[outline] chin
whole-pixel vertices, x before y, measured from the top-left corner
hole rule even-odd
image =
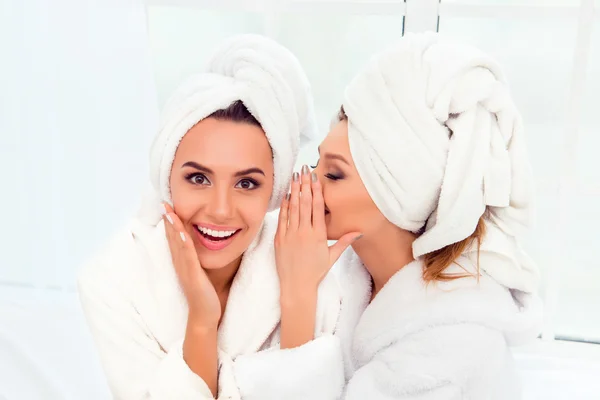
[[[215,251],[207,249],[207,248],[200,244],[195,244],[195,246],[199,261],[203,269],[208,270],[218,270],[229,266],[243,255],[245,247],[242,248],[241,243],[231,243],[231,245],[223,249]]]
[[[250,243],[247,239],[247,232],[241,232],[235,235],[231,242],[222,248],[218,249],[208,247],[202,243],[202,239],[198,237],[200,235],[196,232],[197,237],[194,240],[194,246],[200,263],[203,269],[208,270],[218,270],[229,266],[236,261],[239,260]]]
[[[215,252],[209,252],[205,249],[201,249],[204,251],[198,252],[198,258],[201,265],[203,269],[208,270],[217,270],[228,266],[237,259],[242,255],[236,252],[223,252],[223,254],[218,254]]]

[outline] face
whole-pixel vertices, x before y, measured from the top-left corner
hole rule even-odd
[[[330,240],[337,240],[346,233],[355,232],[361,232],[365,237],[375,235],[382,227],[390,225],[370,197],[356,169],[351,156],[348,138],[348,126],[347,121],[341,121],[333,127],[319,148],[319,161],[315,169],[322,183],[326,212],[325,218],[328,238]]]
[[[193,239],[200,263],[204,269],[220,269],[238,261],[256,236],[266,214],[273,187],[273,173],[272,152],[263,130],[259,127],[250,124],[206,118],[197,124],[187,132],[177,149],[170,177],[170,185],[173,204],[175,212],[182,221],[188,233]]]

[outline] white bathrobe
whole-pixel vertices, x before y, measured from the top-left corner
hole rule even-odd
[[[127,400],[156,399],[166,400],[213,399],[207,384],[189,369],[182,356],[182,347],[187,321],[187,303],[179,285],[171,260],[162,222],[154,229],[134,221],[129,227],[116,235],[108,247],[84,268],[79,278],[79,294],[114,398]],[[242,263],[232,285],[226,309],[218,331],[219,359],[219,399],[264,398],[251,378],[253,370],[261,368],[265,360],[274,357],[284,365],[291,365],[295,359],[293,351],[279,350],[279,325],[280,317],[278,277],[275,266],[273,242],[277,222],[272,215],[268,215],[256,240],[244,254]],[[334,358],[339,356],[339,343],[331,334],[334,330],[340,308],[340,293],[336,281],[330,276],[320,286],[316,334],[319,338],[302,350],[309,356],[334,352]],[[326,365],[320,367],[308,362],[303,365],[295,364],[289,367],[295,381],[314,387],[334,386],[334,390],[341,390],[344,380]]]
[[[269,209],[276,209],[287,192],[300,144],[314,134],[316,125],[308,80],[297,59],[286,49],[270,39],[255,35],[240,35],[225,41],[201,72],[184,82],[174,93],[165,107],[159,131],[152,146],[150,160],[150,175],[153,189],[146,197],[138,214],[82,272],[79,279],[80,296],[111,390],[117,399],[132,400],[151,399],[158,400],[213,399],[207,384],[189,369],[182,356],[182,347],[187,321],[188,307],[173,266],[159,210],[161,202],[171,202],[169,178],[174,156],[181,139],[199,121],[240,99],[261,124],[273,152],[274,182]],[[262,364],[265,351],[285,362],[295,352],[279,351],[279,282],[275,262],[273,242],[277,224],[272,215],[267,217],[260,232],[244,255],[231,287],[226,309],[218,331],[219,363],[218,399],[240,399],[242,393],[261,399],[260,390],[248,376],[255,366]],[[320,287],[315,336],[320,337],[307,348],[314,352],[339,351],[338,346],[329,346],[340,309],[340,293],[334,279],[326,279]],[[295,376],[302,382],[317,387],[332,379],[327,370],[315,372],[312,365],[293,366]],[[343,387],[343,380],[338,378],[337,388]]]
[[[274,353],[249,375],[262,390],[242,398],[246,400],[288,399],[359,400],[460,400],[520,400],[520,383],[513,364],[510,348],[535,340],[541,327],[542,316],[539,298],[523,289],[536,280],[534,270],[523,268],[502,256],[486,250],[485,241],[480,253],[480,278],[468,277],[446,282],[423,283],[423,262],[417,260],[404,267],[392,277],[371,302],[371,278],[353,250],[345,252],[338,273],[343,296],[341,313],[335,332],[335,339],[325,344],[318,354],[310,350],[315,341],[296,349],[285,362],[295,365],[312,364],[315,376],[327,371],[326,387],[307,384],[299,374],[298,381],[279,373],[285,366]],[[476,275],[477,251],[472,247],[445,272],[462,274],[468,272]],[[507,241],[497,228],[490,223],[488,242]],[[338,383],[342,376],[347,386],[343,390]]]
[[[474,278],[464,278],[448,282],[431,283],[428,287],[422,280],[422,262],[415,261],[397,272],[360,315],[356,313],[369,297],[362,278],[356,279],[360,274],[356,271],[348,275],[356,278],[351,286],[354,292],[363,291],[363,304],[349,305],[341,320],[340,333],[352,335],[352,341],[346,340],[346,375],[348,382],[343,398],[347,400],[370,399],[490,399],[515,400],[520,398],[519,382],[515,372],[509,346],[523,344],[534,339],[539,331],[541,315],[538,301],[497,283],[493,277],[484,272],[478,281]],[[473,273],[476,265],[472,257],[461,257],[457,262]],[[455,265],[447,271],[461,273],[465,271]]]

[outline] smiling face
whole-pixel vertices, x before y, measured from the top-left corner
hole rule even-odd
[[[320,159],[315,169],[323,186],[323,194],[326,207],[326,223],[328,240],[337,240],[346,233],[355,232],[360,232],[366,237],[376,235],[381,228],[389,226],[388,222],[370,197],[358,173],[352,159],[348,139],[348,121],[342,120],[333,127],[319,148]]]
[[[171,170],[170,181],[171,195],[175,212],[182,221],[188,234],[193,238],[201,266],[206,269],[216,269],[223,268],[239,261],[259,231],[268,208],[273,186],[273,172],[272,152],[264,132],[258,125],[245,122],[237,122],[210,117],[201,121],[187,132],[178,147]]]

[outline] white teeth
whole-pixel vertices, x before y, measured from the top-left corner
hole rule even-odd
[[[205,234],[210,236],[215,237],[223,238],[231,236],[236,232],[235,230],[229,231],[219,231],[205,228],[198,226],[197,225],[197,229],[201,232]]]

